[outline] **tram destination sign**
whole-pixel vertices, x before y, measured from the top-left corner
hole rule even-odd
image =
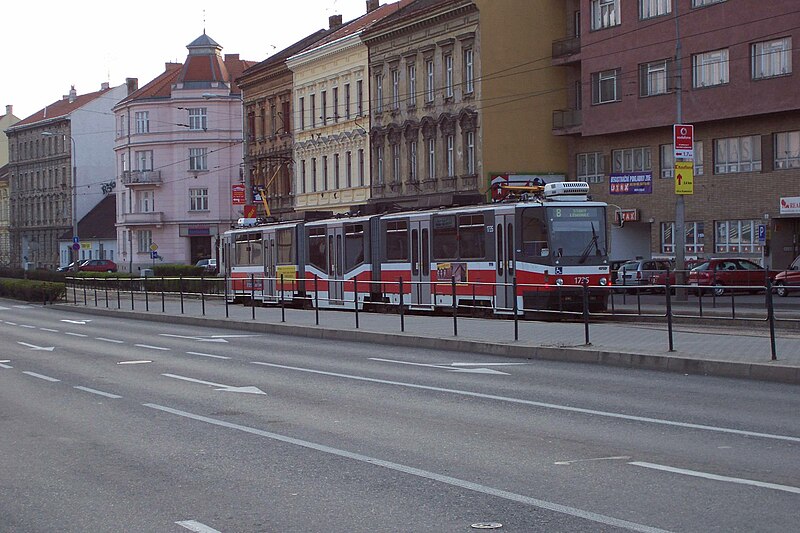
[[[609,175],[609,190],[610,194],[652,194],[652,172],[632,172],[630,173],[613,173]]]

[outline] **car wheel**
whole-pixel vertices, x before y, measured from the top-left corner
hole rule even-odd
[[[109,269],[105,271],[108,273],[113,273],[113,270],[111,269]]]
[[[785,297],[788,296],[788,290],[783,282],[777,282],[775,285],[775,291],[777,295],[781,297]]]
[[[722,283],[717,281],[715,285],[714,285],[712,290],[714,295],[718,297],[723,296],[725,293],[725,289]]]

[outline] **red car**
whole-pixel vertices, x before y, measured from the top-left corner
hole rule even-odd
[[[774,278],[775,292],[782,297],[788,296],[789,292],[789,287],[794,286],[800,287],[800,256],[798,256],[787,269],[776,274]]]
[[[765,269],[750,260],[737,258],[717,258],[705,261],[691,270],[688,277],[688,285],[697,286],[697,291],[704,290],[699,287],[708,287],[704,291],[712,291],[717,296],[722,296],[727,290],[742,290],[755,293],[764,290],[766,284]],[[728,289],[724,287],[735,287],[732,289]]]
[[[105,259],[95,259],[86,261],[79,266],[79,271],[100,272],[117,272],[117,264],[111,260]]]

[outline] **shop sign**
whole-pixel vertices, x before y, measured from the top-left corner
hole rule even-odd
[[[232,205],[243,205],[246,203],[245,192],[245,184],[232,184]]]
[[[693,125],[681,124],[675,124],[673,127],[673,136],[674,156],[676,161],[683,159],[689,160],[693,160]]]
[[[791,214],[800,214],[800,196],[794,197],[780,197],[780,215]]]
[[[609,175],[609,192],[612,194],[652,194],[652,172],[633,172],[631,173],[613,173]]]
[[[640,213],[638,209],[623,209],[615,211],[615,221],[618,225],[621,222],[636,222],[640,220]]]

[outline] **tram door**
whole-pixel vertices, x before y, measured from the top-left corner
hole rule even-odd
[[[266,232],[263,239],[265,270],[265,279],[263,283],[263,292],[265,300],[275,299],[276,293],[276,285],[275,281],[276,273],[277,251],[274,232]]]
[[[344,254],[343,231],[342,225],[337,227],[328,227],[328,251],[329,271],[328,290],[329,304],[334,305],[344,305]]]
[[[512,311],[514,303],[513,279],[516,275],[515,254],[515,227],[513,214],[502,214],[495,217],[495,228],[494,226],[496,253],[496,308],[500,311]]]
[[[431,263],[430,256],[430,220],[411,220],[410,224],[411,278],[412,283],[410,299],[410,303],[414,305],[430,305],[433,291],[431,284],[430,267]]]

